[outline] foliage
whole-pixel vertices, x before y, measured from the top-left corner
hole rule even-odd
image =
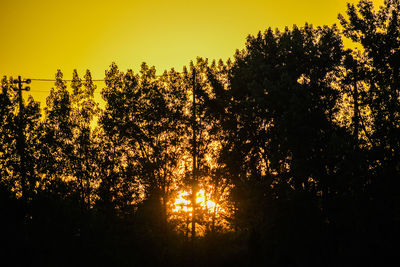
[[[400,5],[398,0],[388,0],[377,10],[370,1],[362,0],[356,5],[348,4],[346,16],[338,15],[342,30],[335,26],[314,27],[310,24],[281,31],[269,29],[247,38],[245,49],[236,52],[232,60],[215,62],[199,57],[180,73],[172,69],[156,76],[156,69],[143,63],[138,74],[131,70],[121,71],[114,62],[105,73],[105,87],[100,90],[105,104],[101,107],[94,99],[96,86],[88,70],[82,80],[75,69],[69,86],[58,69],[43,112],[32,97],[21,99],[13,79],[5,77],[1,80],[0,105],[0,187],[1,228],[7,256],[15,265],[48,266],[61,265],[170,266],[236,266],[301,266],[386,265],[396,254],[398,246],[393,245],[399,239],[400,199],[398,192],[400,177],[400,73]],[[358,44],[355,49],[344,49],[342,38],[348,38]],[[189,231],[194,220],[196,228],[195,237]]]

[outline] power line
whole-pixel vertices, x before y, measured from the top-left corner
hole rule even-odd
[[[33,78],[29,80],[33,81],[50,82],[54,82],[57,80],[55,79],[39,78]],[[93,79],[90,81],[97,82],[103,82],[107,80],[103,79]],[[76,80],[68,79],[66,80],[62,79],[62,81],[69,82],[75,81]],[[162,74],[158,75],[154,75],[157,77],[163,77],[164,75],[165,74]],[[175,72],[173,73],[180,74],[185,74],[182,72]],[[80,79],[81,81],[85,81],[85,79]]]
[[[51,91],[51,89],[45,90],[36,90],[31,88],[30,91],[30,92],[41,93],[47,93]],[[94,91],[94,94],[99,94],[102,92],[96,91]]]
[[[30,79],[31,81],[35,81],[50,82],[54,82],[57,80],[53,79],[45,79],[37,78],[35,79]],[[90,81],[97,82],[106,81],[103,79],[95,79]],[[74,80],[64,80],[64,79],[62,81],[69,82],[76,81]],[[83,81],[82,79],[81,81]]]
[[[56,79],[42,78],[32,78],[30,79],[26,79],[30,82],[54,82],[58,81]],[[32,92],[43,93],[50,92],[50,88],[49,90],[32,90]],[[95,82],[104,82],[107,80],[103,79],[93,79],[90,81]],[[75,81],[77,80],[67,79],[60,79],[65,82],[70,82]],[[180,75],[185,73],[184,72],[173,72]],[[157,77],[161,77],[165,75],[166,74],[163,74],[159,75],[154,75]],[[87,80],[83,79],[78,79],[82,82],[84,82]],[[94,92],[95,94],[101,92]]]

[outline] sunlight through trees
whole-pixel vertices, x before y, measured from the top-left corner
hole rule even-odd
[[[397,252],[400,216],[400,63],[400,6],[398,0],[387,0],[383,6],[375,10],[371,1],[362,0],[356,5],[348,5],[346,15],[338,15],[342,30],[337,25],[316,27],[308,24],[281,30],[269,28],[247,39],[245,49],[236,51],[232,60],[218,62],[199,57],[180,72],[173,69],[156,76],[156,68],[143,63],[139,72],[123,71],[113,62],[105,72],[105,86],[97,89],[89,69],[81,79],[77,70],[68,84],[61,70],[57,70],[54,82],[43,108],[31,96],[25,100],[21,97],[21,81],[6,76],[1,80],[0,107],[0,202],[5,252],[19,266],[132,266],[229,266],[329,266],[358,265],[386,266],[386,259],[394,258]],[[343,36],[359,44],[361,49],[346,49],[343,44]],[[96,90],[101,90],[104,106],[100,106],[93,97]]]

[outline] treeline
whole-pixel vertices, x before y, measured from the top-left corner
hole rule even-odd
[[[348,5],[346,16],[339,15],[342,31],[335,26],[314,27],[310,25],[280,31],[269,29],[247,39],[245,49],[236,52],[233,60],[214,62],[199,58],[181,72],[170,70],[157,77],[155,68],[142,63],[140,72],[122,71],[113,63],[105,73],[105,87],[100,90],[105,106],[101,108],[94,98],[95,85],[88,70],[82,80],[75,70],[69,86],[59,70],[43,111],[31,96],[21,107],[13,78],[3,78],[0,99],[0,194],[2,243],[6,257],[16,266],[150,266],[154,265],[209,266],[385,266],[395,257],[398,248],[400,217],[400,17],[399,0],[388,0],[377,10],[370,1],[361,0],[357,6]],[[194,205],[194,194],[201,192],[214,203],[212,207]],[[188,192],[186,209],[177,210],[176,198],[183,192]],[[359,49],[344,49],[343,37],[351,39]],[[192,212],[196,222],[196,239],[190,232]]]

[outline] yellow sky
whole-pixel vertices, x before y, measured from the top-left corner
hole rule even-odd
[[[248,34],[254,34],[269,27],[281,28],[295,24],[300,26],[307,22],[318,25],[338,23],[337,16],[339,12],[344,13],[346,2],[356,3],[356,0],[332,0],[328,1],[312,0],[248,0],[244,1],[234,0],[204,0],[200,1],[180,0],[110,0],[104,1],[66,0],[0,0],[0,75],[20,75],[24,78],[53,78],[57,69],[61,69],[67,78],[71,78],[73,69],[77,68],[79,73],[83,76],[85,69],[90,69],[95,79],[104,79],[104,71],[114,60],[123,71],[129,68],[137,70],[143,60],[155,66],[159,73],[172,67],[179,71],[192,60],[199,56],[215,59],[232,57],[236,49],[244,48],[245,38]],[[42,102],[47,92],[35,92],[50,89],[52,84],[40,84],[36,82],[31,85],[33,95]],[[384,0],[374,0],[378,5]]]

